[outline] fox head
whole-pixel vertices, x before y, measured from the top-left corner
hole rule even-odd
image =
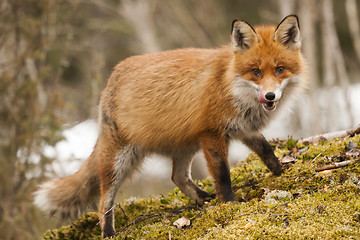
[[[266,111],[271,111],[275,109],[280,99],[284,97],[285,89],[287,94],[289,89],[300,84],[302,79],[303,65],[303,59],[300,50],[301,45],[299,21],[297,15],[289,15],[282,20],[278,26],[258,26],[254,28],[246,22],[241,20],[234,20],[232,24],[231,39],[232,49],[235,55],[234,60],[233,69],[236,75],[237,85],[241,85],[243,90],[245,84],[250,92],[246,92],[257,99],[258,103],[262,105]]]

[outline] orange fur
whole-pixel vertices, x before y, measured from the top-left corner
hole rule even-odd
[[[229,94],[229,83],[220,81],[226,70],[226,64],[218,64],[234,57],[228,47],[218,49],[183,49],[143,55],[129,58],[119,63],[115,68],[101,99],[103,112],[112,116],[121,128],[120,130],[129,142],[139,143],[146,148],[153,149],[173,147],[191,144],[196,141],[201,133],[211,127],[217,126],[225,123],[228,116],[224,116],[224,111],[229,115],[233,113],[231,101]],[[212,98],[216,96],[222,98],[222,107],[213,106],[214,102]],[[111,113],[115,103],[117,108],[115,113]]]

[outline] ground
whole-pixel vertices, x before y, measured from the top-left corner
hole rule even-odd
[[[327,141],[322,141],[317,144],[301,143],[294,139],[272,141],[271,143],[277,156],[283,161],[287,168],[280,177],[273,176],[255,154],[250,154],[247,159],[232,167],[231,172],[233,188],[240,203],[224,203],[215,199],[199,207],[194,201],[187,197],[177,188],[167,194],[145,198],[131,198],[116,205],[115,210],[116,228],[117,234],[114,239],[298,239],[360,239],[360,162],[354,162],[340,168],[316,172],[317,168],[349,160],[360,159],[360,135],[354,137],[340,138]],[[46,232],[42,239],[100,239],[99,220],[96,213],[92,212],[81,216],[70,225]],[[212,182],[209,178],[196,183],[210,193],[214,192]]]

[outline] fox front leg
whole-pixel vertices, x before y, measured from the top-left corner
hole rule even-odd
[[[273,151],[270,145],[261,133],[255,135],[244,137],[242,137],[242,142],[258,155],[266,166],[267,166],[272,173],[277,176],[281,174],[282,172],[282,167],[277,157],[275,156]]]

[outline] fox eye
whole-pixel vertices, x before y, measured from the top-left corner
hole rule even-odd
[[[258,68],[254,68],[253,70],[252,68],[252,72],[255,77],[261,77],[261,72]]]
[[[276,72],[275,73],[276,75],[280,75],[284,72],[285,68],[282,66],[280,66],[276,68]]]

